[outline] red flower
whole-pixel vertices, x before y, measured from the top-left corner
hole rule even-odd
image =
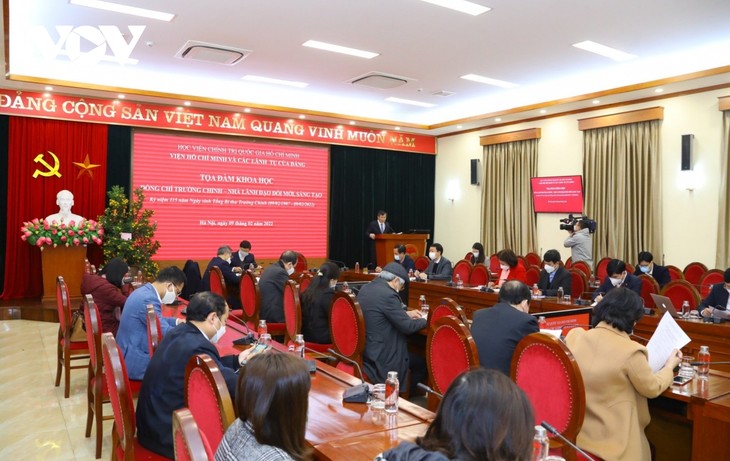
[[[84,244],[87,244],[89,241],[87,237],[83,237],[82,241],[83,241]]]
[[[80,242],[78,238],[74,238],[73,241],[74,245],[77,246],[81,243]]]
[[[69,236],[74,236],[75,234],[76,233],[72,230],[69,230],[68,233]]]
[[[40,247],[43,245],[44,241],[44,239],[43,238],[39,238],[36,242],[36,244],[39,248]]]
[[[62,236],[61,239],[62,242],[66,242],[67,241],[67,237],[66,236]]]

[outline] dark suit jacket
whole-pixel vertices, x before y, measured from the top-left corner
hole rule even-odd
[[[385,382],[388,371],[396,371],[404,389],[409,366],[409,359],[407,343],[407,336],[418,331],[426,326],[426,319],[411,319],[402,307],[402,303],[398,293],[390,287],[384,279],[376,278],[361,289],[357,297],[363,312],[366,325],[366,343],[363,358],[364,372],[370,382],[379,383]]]
[[[235,399],[237,376],[235,370],[239,367],[236,355],[221,358],[216,348],[202,333],[197,327],[190,323],[183,323],[164,336],[150,362],[143,379],[136,410],[137,436],[141,445],[150,450],[174,459],[172,428],[172,415],[173,411],[184,407],[184,386],[185,368],[190,358],[198,354],[207,354],[216,362],[226,382],[231,398]]]
[[[328,344],[332,343],[330,332],[330,323],[329,319],[331,303],[335,290],[330,288],[324,291],[311,303],[302,303],[302,331],[305,341],[309,341],[321,344]],[[308,298],[303,298],[303,301]]]
[[[233,273],[231,264],[216,255],[209,263],[203,275],[201,283],[201,291],[210,291],[210,276],[211,268],[215,266],[219,267],[223,275],[226,285],[240,285],[240,277]]]
[[[247,254],[242,262],[238,251],[234,251],[232,255],[231,260],[231,266],[236,267],[240,267],[244,270],[252,269],[258,267],[254,257],[253,253]]]
[[[558,288],[562,287],[565,295],[572,295],[572,278],[570,272],[561,266],[555,270],[552,283],[549,282],[549,274],[543,269],[540,273],[540,277],[538,283],[538,288],[543,291],[544,296],[556,296]]]
[[[365,233],[365,237],[370,241],[370,234],[385,234],[394,233],[394,231],[390,225],[387,221],[384,224],[384,232],[381,233],[379,223],[377,219],[370,222],[367,228]]]
[[[626,277],[621,286],[628,288],[632,290],[641,296],[641,291],[642,285],[641,280],[637,277],[633,275],[627,273]],[[610,280],[610,276],[606,276],[606,277],[600,287],[593,293],[592,299],[596,298],[600,292],[607,293],[614,288]]]
[[[490,308],[480,309],[474,313],[471,331],[478,350],[480,365],[485,368],[496,369],[509,376],[512,357],[515,349],[520,340],[525,336],[540,331],[535,316],[520,311],[506,303],[499,303]]]
[[[284,323],[283,300],[283,292],[284,286],[289,277],[288,273],[281,263],[281,261],[279,261],[265,268],[261,276],[258,284],[260,293],[260,301],[261,309],[260,318],[265,320],[269,323]]]
[[[398,261],[403,267],[408,273],[411,270],[415,271],[415,263],[413,259],[407,254],[405,254],[403,259],[402,261]]]
[[[647,275],[651,275],[658,283],[660,288],[662,288],[671,281],[669,270],[664,266],[654,264],[652,272]],[[635,270],[634,275],[638,276],[644,274],[637,265]]]
[[[453,271],[452,263],[446,258],[442,256],[438,264],[438,268],[434,271],[434,267],[435,261],[430,259],[428,266],[424,272],[430,280],[451,280]]]
[[[707,307],[726,306],[728,301],[729,293],[725,288],[724,283],[719,283],[714,285],[713,285],[711,290],[708,296],[703,300],[698,308],[699,311]]]

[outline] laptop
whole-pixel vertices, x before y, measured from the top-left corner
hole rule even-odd
[[[670,298],[668,297],[653,293],[650,293],[650,295],[661,315],[668,311],[672,317],[677,318],[683,318],[677,311]]]

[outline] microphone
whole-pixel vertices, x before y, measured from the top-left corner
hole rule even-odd
[[[434,395],[441,399],[443,399],[443,394],[437,392],[430,387],[423,383],[418,382],[420,383],[417,383],[417,387],[418,387],[426,392]]]
[[[348,268],[346,264],[342,261],[330,259],[327,261],[334,263],[341,269],[346,271]]]
[[[690,366],[694,366],[711,365],[730,364],[730,361],[718,361],[716,362],[690,362]]]
[[[229,312],[229,318],[231,317],[235,320],[242,326],[247,330],[245,332],[235,327],[227,322],[227,326],[233,330],[242,334],[247,335],[242,338],[237,339],[232,343],[235,345],[248,345],[253,343],[255,339],[254,334],[246,324],[246,322]]]
[[[353,365],[357,370],[362,383],[349,388],[343,392],[343,401],[347,403],[367,403],[370,392],[370,388],[364,379],[362,371],[359,364],[355,361],[338,353],[330,348],[328,352],[341,360]]]
[[[646,338],[641,336],[630,333],[629,336],[635,338],[642,340],[645,344],[649,342],[649,339]]]
[[[565,443],[585,457],[588,461],[596,461],[584,451],[582,450],[576,445],[566,438],[561,434],[551,425],[545,421],[542,421],[541,426],[545,428],[547,431],[556,436],[560,439]]]

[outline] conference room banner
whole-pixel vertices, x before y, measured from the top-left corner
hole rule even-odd
[[[111,100],[84,98],[55,94],[32,93],[0,88],[0,114],[86,122],[124,125],[138,127],[180,130],[307,142],[343,145],[430,154],[436,154],[435,137],[396,131],[377,130],[349,125],[340,125],[296,119],[269,117],[241,112],[216,111],[190,107],[177,107],[121,100]]]

